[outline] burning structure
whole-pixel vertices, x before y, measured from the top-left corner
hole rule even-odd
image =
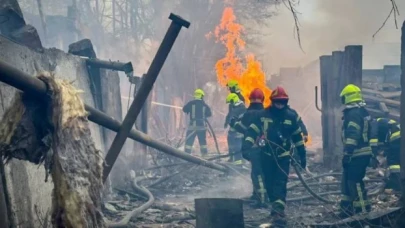
[[[250,53],[242,58],[240,57],[243,53],[246,44],[242,37],[244,30],[243,26],[237,23],[233,8],[229,6],[224,9],[220,23],[215,29],[213,33],[206,34],[208,38],[214,35],[217,42],[221,42],[225,46],[226,50],[225,56],[216,62],[215,67],[218,82],[221,86],[225,86],[231,79],[237,80],[243,95],[248,105],[250,100],[248,98],[250,91],[256,88],[260,88],[265,93],[265,99],[264,106],[270,106],[270,98],[271,91],[266,84],[266,77],[259,61],[255,59],[254,55]]]
[[[163,224],[185,227],[203,226],[198,221],[205,220],[212,226],[219,225],[215,221],[216,216],[223,218],[235,216],[236,226],[255,227],[268,222],[267,209],[252,209],[248,199],[243,199],[251,190],[251,184],[248,178],[249,166],[236,167],[221,160],[223,154],[204,159],[185,153],[178,149],[183,139],[156,139],[131,127],[140,111],[153,84],[182,25],[189,25],[182,19],[172,15],[175,24],[168,35],[169,43],[164,42],[144,79],[135,96],[135,101],[123,123],[120,123],[121,115],[120,91],[118,85],[118,74],[103,68],[105,64],[116,68],[125,64],[98,60],[91,46],[71,46],[70,55],[58,50],[44,48],[32,26],[26,25],[19,10],[6,11],[18,22],[12,26],[5,26],[9,22],[0,24],[1,33],[0,40],[0,80],[24,92],[17,95],[15,101],[10,101],[15,90],[3,84],[0,89],[3,117],[1,128],[2,156],[6,159],[15,158],[29,161],[33,163],[12,159],[1,167],[0,223],[6,227],[44,227],[50,222],[51,190],[53,194],[52,222],[54,226],[73,227],[77,226],[102,227],[142,226],[151,227]],[[208,37],[215,38],[217,42],[225,47],[225,55],[217,53],[220,58],[212,58],[216,75],[215,82],[224,87],[229,79],[237,80],[246,99],[253,88],[261,88],[265,93],[265,105],[270,105],[269,98],[271,91],[266,84],[266,76],[261,64],[254,55],[246,52],[246,42],[242,39],[245,28],[237,22],[235,10],[232,4],[227,1],[219,24]],[[324,221],[336,207],[340,182],[335,179],[341,172],[330,172],[309,161],[312,173],[297,173],[301,181],[297,181],[292,174],[289,178],[291,182],[287,187],[288,225],[292,227],[311,224],[329,227],[337,224],[334,216],[328,224]],[[384,225],[399,212],[398,208],[383,211],[398,202],[396,195],[382,192],[383,174],[378,170],[369,172],[365,181],[375,208],[383,210],[380,214],[348,219],[340,223]],[[127,137],[140,142],[155,150],[164,152],[149,151],[147,157],[154,166],[139,170],[129,161],[130,169],[124,168],[118,156]],[[118,175],[112,171],[111,178],[124,180],[122,186],[110,185],[107,177],[117,159]],[[33,166],[43,161],[51,175],[50,182],[44,183],[38,179],[46,176],[44,171]],[[33,76],[43,71],[53,72],[57,79],[42,76],[40,81]],[[380,96],[366,98],[374,102],[372,108],[383,107]],[[398,92],[396,90],[394,102],[385,100],[389,107],[399,107]],[[323,115],[330,115],[331,107],[325,103],[322,109]],[[88,124],[88,120],[119,133],[117,135],[93,124]],[[101,151],[109,151],[103,168]],[[178,104],[164,106],[179,109],[182,99],[177,96]],[[346,71],[358,73],[361,68],[357,65]],[[336,131],[338,123],[333,119],[328,124]],[[204,198],[199,200],[194,211],[192,200],[197,197]],[[123,16],[120,24],[123,28],[129,24]],[[209,199],[213,196],[240,199]],[[339,76],[341,71],[332,71],[333,78]],[[112,0],[113,7],[122,7],[126,4],[115,4]],[[107,181],[104,189],[102,185],[102,176]],[[327,158],[336,164],[334,155]],[[330,82],[325,88],[336,88]],[[84,90],[80,96],[75,88]],[[190,162],[179,162],[174,157]],[[220,172],[214,172],[202,167],[207,167]],[[100,197],[103,190],[107,191],[104,197]],[[61,83],[61,77],[70,81]],[[118,24],[115,14],[112,21]],[[311,210],[312,214],[306,214],[302,212]],[[131,77],[131,71],[123,70]],[[25,139],[31,143],[22,145]],[[223,214],[226,208],[233,209]],[[339,64],[332,69],[340,69]],[[200,85],[195,79],[195,87]],[[164,128],[162,123],[156,128]],[[185,85],[177,83],[179,88]],[[110,117],[99,111],[105,111]],[[47,101],[40,101],[45,97]]]

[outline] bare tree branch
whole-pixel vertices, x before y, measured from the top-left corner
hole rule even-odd
[[[381,30],[386,24],[386,23],[393,13],[394,15],[394,21],[396,29],[398,29],[397,16],[400,15],[398,7],[395,1],[396,0],[390,0],[392,5],[390,12],[385,20],[378,30],[373,34],[372,38],[374,39],[375,37]]]

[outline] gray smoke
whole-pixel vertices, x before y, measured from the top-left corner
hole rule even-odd
[[[294,22],[290,12],[284,7],[279,7],[279,15],[271,20],[269,28],[264,32],[272,34],[262,41],[260,50],[264,50],[263,57],[267,71],[277,73],[280,67],[304,65],[314,60],[318,59],[320,55],[328,54],[335,50],[342,49],[345,45],[358,44],[364,45],[364,67],[369,68],[380,68],[385,64],[399,64],[399,55],[400,29],[396,29],[393,17],[388,20],[384,28],[378,33],[374,39],[372,37],[385,20],[391,9],[391,2],[387,0],[307,0],[301,1],[298,10],[301,14],[299,16],[301,26],[301,39],[303,48],[306,53],[301,52],[294,34]],[[400,27],[405,18],[405,1],[396,1],[401,14],[398,18],[398,27]]]

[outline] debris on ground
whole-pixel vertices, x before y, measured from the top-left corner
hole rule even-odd
[[[257,208],[249,199],[252,190],[250,176],[250,164],[246,163],[241,166],[233,165],[227,162],[227,157],[215,161],[230,166],[232,172],[225,174],[210,170],[200,166],[173,160],[164,160],[157,161],[157,166],[136,172],[146,177],[139,184],[149,189],[155,198],[155,203],[141,215],[131,219],[132,227],[143,227],[147,228],[158,227],[195,227],[194,198],[240,198],[244,200],[244,211],[245,227],[270,227],[271,221],[269,216],[270,208]],[[323,169],[320,165],[311,163],[307,172],[302,173],[307,184],[315,193],[335,203],[331,204],[323,203],[314,198],[303,186],[295,174],[290,175],[290,179],[288,184],[287,211],[288,227],[301,227],[307,225],[320,224],[324,222],[334,223],[340,221],[336,214],[340,198],[340,185],[341,173]],[[367,189],[373,203],[373,211],[381,209],[397,207],[398,196],[391,192],[383,192],[384,177],[382,169],[372,170],[370,168],[365,179]],[[141,204],[147,200],[139,197],[140,193],[133,189],[130,185],[122,186],[119,191],[115,192],[115,200],[121,203],[112,203],[118,212],[111,210],[106,214],[108,218],[113,220],[122,215],[122,210],[126,211]],[[216,152],[210,152],[210,157],[217,157]],[[198,148],[195,152],[198,156]]]

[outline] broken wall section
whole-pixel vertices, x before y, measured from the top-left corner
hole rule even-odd
[[[53,186],[50,178],[48,183],[44,183],[45,175],[44,167],[33,165],[25,161],[13,160],[5,166],[5,171],[7,190],[10,201],[13,219],[13,223],[22,228],[40,227],[45,220],[47,212],[50,212],[51,204],[51,194]],[[90,89],[90,80],[87,68],[84,60],[76,56],[70,55],[56,49],[45,49],[43,53],[36,52],[26,47],[17,44],[4,37],[0,36],[0,60],[9,64],[30,75],[35,75],[41,71],[55,71],[56,77],[73,81],[74,86],[83,91],[82,99],[86,104],[95,107],[94,97]],[[5,109],[9,106],[14,94],[15,89],[4,84],[0,84],[0,115],[3,116]],[[90,129],[96,148],[105,151],[104,141],[102,135],[103,128],[93,123],[90,123]],[[112,102],[104,105],[114,110],[121,110],[120,103],[121,102]],[[108,80],[108,86],[119,88],[119,79],[115,78],[114,80]],[[108,102],[109,98],[116,95],[110,95],[102,101]]]

